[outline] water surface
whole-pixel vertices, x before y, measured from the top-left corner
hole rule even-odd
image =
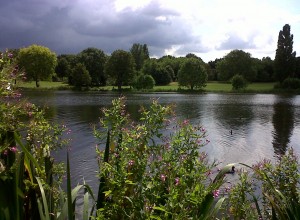
[[[159,93],[155,94],[133,94],[127,95],[127,109],[133,116],[137,115],[140,106],[149,106],[153,98],[158,99],[160,104],[166,104],[175,103],[177,116],[184,119],[188,119],[194,124],[201,124],[206,129],[210,143],[202,149],[208,153],[210,160],[217,160],[223,164],[238,162],[242,162],[250,165],[264,158],[273,159],[285,153],[288,147],[293,147],[296,153],[300,153],[300,127],[299,123],[300,107],[300,96],[289,96],[266,94],[192,94]],[[40,106],[48,106],[47,117],[52,120],[65,125],[71,130],[71,167],[73,186],[83,179],[96,190],[98,183],[96,176],[97,168],[95,149],[97,142],[93,135],[93,125],[98,124],[101,108],[110,106],[113,99],[118,97],[118,94],[97,92],[51,91],[40,92],[28,91],[23,93],[32,102]],[[66,161],[66,150],[64,149],[55,154],[56,161]]]

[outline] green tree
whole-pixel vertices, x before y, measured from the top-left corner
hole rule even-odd
[[[171,76],[172,72],[168,67],[164,67],[157,59],[153,58],[148,60],[144,63],[142,70],[143,74],[147,75],[151,75],[154,78],[156,85],[168,85],[172,80]]]
[[[178,72],[180,68],[182,61],[183,57],[179,57],[177,58],[173,56],[169,55],[159,58],[158,62],[159,61],[160,62],[162,66],[166,67],[169,66],[171,67],[173,71],[173,75],[171,75],[173,81],[177,81],[177,78]]]
[[[219,59],[221,58],[217,58],[213,61],[209,61],[208,64],[210,68],[210,72],[208,74],[208,80],[211,81],[218,81],[219,79],[218,80],[218,75],[219,75],[216,68],[218,62],[219,62],[224,58]]]
[[[69,76],[71,72],[71,67],[67,59],[63,56],[58,56],[57,59],[57,64],[55,68],[55,73],[56,71],[57,76],[63,79],[65,77],[69,77]]]
[[[300,78],[300,57],[296,57],[295,61],[296,59],[295,64],[296,62],[295,67],[296,65],[295,70],[295,76],[298,78]]]
[[[155,85],[155,81],[151,75],[148,75],[140,74],[137,78],[135,85],[135,88],[139,90],[142,89],[153,89],[153,88]]]
[[[50,78],[54,73],[55,71],[55,67],[57,63],[57,59],[55,53],[53,52],[48,48],[43,46],[35,45],[28,46],[30,47],[20,49],[20,51],[18,56],[18,60],[20,67],[24,69],[26,73],[27,79],[36,81],[36,86],[39,87],[39,80],[46,80]]]
[[[87,70],[88,70],[91,77],[92,81],[91,80],[92,85],[105,85],[106,83],[106,77],[104,72],[104,68],[107,58],[107,57],[103,51],[96,48],[88,48],[79,53],[78,56],[78,60],[79,62],[84,64]]]
[[[253,60],[257,74],[255,81],[258,82],[269,82],[274,81],[273,78],[274,69],[273,66],[273,59],[272,61],[270,57],[263,57],[262,59],[254,58],[253,59]]]
[[[181,67],[178,74],[178,80],[179,86],[183,86],[188,87],[192,90],[195,88],[201,88],[206,86],[207,78],[207,73],[205,68],[200,60],[196,58],[187,58]]]
[[[257,74],[253,60],[250,53],[245,52],[241,50],[233,50],[225,56],[224,57],[221,61],[217,62],[217,68],[216,66],[217,71],[219,74],[219,79],[222,81],[227,81],[231,79],[234,75],[239,74],[243,76],[244,78],[250,82],[254,81],[256,78],[256,74]]]
[[[242,75],[235,75],[234,77],[233,75],[231,82],[232,80],[232,89],[234,90],[238,90],[243,89],[247,87],[247,82]]]
[[[72,71],[72,83],[75,87],[80,88],[83,86],[89,86],[91,83],[91,78],[88,71],[83,63],[78,63],[74,68]]]
[[[135,64],[134,59],[131,53],[123,50],[117,50],[112,53],[107,62],[105,65],[105,72],[114,82],[114,84],[118,86],[118,90],[121,91],[121,87],[124,85],[128,85],[132,80],[134,78],[135,70]]]
[[[131,48],[130,51],[135,61],[137,71],[141,70],[142,67],[145,60],[149,59],[149,53],[147,44],[140,44],[134,43]]]
[[[290,25],[286,24],[287,25],[284,25],[282,30],[280,30],[278,38],[277,47],[274,63],[275,79],[279,81],[280,85],[286,78],[290,77],[294,77],[295,71],[295,60],[296,52],[293,52],[293,36],[290,32]]]

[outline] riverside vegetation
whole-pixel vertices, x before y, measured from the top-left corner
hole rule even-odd
[[[13,86],[14,79],[22,77],[12,61],[10,53],[4,53],[0,61],[0,106],[1,110],[0,137],[0,219],[76,219],[76,200],[83,195],[83,204],[82,219],[276,219],[300,219],[298,159],[291,148],[275,163],[264,160],[252,166],[240,164],[243,168],[234,174],[239,176],[239,181],[230,185],[226,184],[226,175],[234,164],[230,164],[219,170],[220,164],[208,162],[207,155],[200,150],[208,141],[205,130],[202,126],[189,124],[190,121],[177,119],[172,106],[162,106],[155,99],[149,109],[141,108],[139,120],[132,121],[126,111],[126,99],[123,97],[112,101],[112,107],[103,110],[100,122],[101,128],[94,130],[95,137],[99,139],[99,145],[96,149],[99,167],[99,194],[95,196],[90,187],[85,182],[71,189],[68,141],[61,138],[68,130],[63,126],[58,126],[47,121],[42,110],[23,100]],[[65,147],[67,161],[66,166],[56,163],[50,152]],[[67,191],[65,192],[60,188],[66,171]],[[217,170],[216,175],[211,172]]]

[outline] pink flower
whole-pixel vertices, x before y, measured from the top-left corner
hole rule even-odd
[[[220,190],[214,190],[213,193],[213,197],[216,198],[218,197],[220,192],[218,191]]]
[[[10,150],[15,153],[17,152],[17,148],[14,146],[15,147],[10,147]]]
[[[175,179],[175,184],[176,186],[180,184],[180,179],[181,178],[177,177]]]
[[[134,160],[130,160],[128,163],[129,166],[133,166],[134,164]]]
[[[184,120],[183,123],[183,125],[186,125],[190,122],[188,120]]]
[[[165,174],[161,174],[160,177],[163,182],[165,182],[166,178],[166,175]]]

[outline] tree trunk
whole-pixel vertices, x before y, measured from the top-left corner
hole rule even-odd
[[[118,83],[118,89],[119,93],[121,93],[121,89],[122,85],[121,83]]]

